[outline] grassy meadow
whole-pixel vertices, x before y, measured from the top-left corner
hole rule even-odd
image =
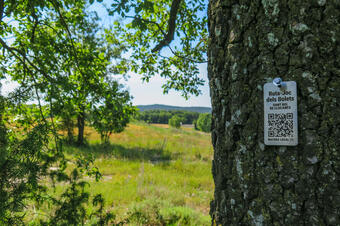
[[[197,131],[190,127],[183,127],[179,129],[170,128],[166,125],[155,124],[151,125],[140,122],[133,122],[121,133],[111,135],[110,144],[101,144],[99,135],[92,128],[86,128],[87,146],[80,148],[72,146],[64,146],[68,159],[80,154],[92,154],[95,159],[95,164],[103,176],[99,182],[87,177],[90,186],[86,188],[93,194],[102,193],[105,199],[106,208],[114,213],[116,217],[116,222],[125,225],[210,225],[209,204],[213,197],[214,186],[211,171],[212,149],[210,134]]]

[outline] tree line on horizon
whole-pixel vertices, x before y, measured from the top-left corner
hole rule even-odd
[[[165,124],[169,124],[171,126],[176,128],[180,128],[184,124],[193,124],[195,129],[205,132],[210,132],[211,128],[211,113],[203,113],[193,112],[182,110],[181,111],[177,110],[147,110],[136,113],[135,119],[149,123]]]
[[[192,112],[181,110],[182,111],[174,110],[147,110],[145,111],[141,111],[135,116],[137,120],[140,120],[149,123],[169,124],[169,119],[176,115],[181,118],[182,125],[183,124],[193,124],[195,120],[197,120],[200,114],[200,113],[196,112]]]

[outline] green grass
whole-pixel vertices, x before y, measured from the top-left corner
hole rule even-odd
[[[65,147],[67,155],[70,159],[79,154],[95,156],[95,164],[104,177],[98,182],[88,178],[91,187],[87,187],[91,194],[103,193],[107,209],[115,213],[117,222],[122,222],[129,225],[210,225],[209,204],[213,196],[213,182],[211,171],[212,148],[209,134],[196,131],[191,128],[175,129],[162,125],[149,125],[144,123],[134,122],[128,126],[124,132],[112,136],[109,144],[104,145],[100,144],[100,136],[88,127],[86,131],[88,143],[86,147],[79,148],[70,146]]]

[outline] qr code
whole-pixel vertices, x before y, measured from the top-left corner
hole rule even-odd
[[[293,137],[293,113],[271,113],[273,114],[268,114],[268,137]]]

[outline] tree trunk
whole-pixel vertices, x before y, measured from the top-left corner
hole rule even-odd
[[[0,94],[0,164],[4,163],[2,162],[5,158],[4,152],[2,149],[1,151],[2,147],[5,151],[5,149],[7,145],[7,131],[5,123],[4,125],[3,117],[3,113],[5,109],[3,96],[1,96],[1,93]],[[1,83],[0,85],[0,92],[1,92]]]
[[[84,136],[85,120],[85,113],[83,109],[78,115],[77,118],[78,136],[77,143],[79,145],[84,145]]]
[[[62,118],[63,128],[67,130],[67,141],[70,145],[71,144],[74,142],[74,126],[75,126],[71,116],[69,115],[63,115]]]
[[[73,129],[73,127],[69,126],[67,128],[67,142],[71,144],[74,142]]]
[[[242,1],[226,0],[209,0],[209,30],[210,34],[208,56],[208,73],[212,104],[212,141],[214,148],[214,157],[212,170],[215,184],[214,199],[211,203],[211,215],[214,223],[224,225],[340,225],[340,154],[338,144],[340,135],[340,0],[310,0],[306,1],[288,0],[247,0]],[[295,146],[264,146],[263,85],[276,77],[280,77],[285,81],[293,81],[297,82],[298,104],[298,124],[299,144]]]

